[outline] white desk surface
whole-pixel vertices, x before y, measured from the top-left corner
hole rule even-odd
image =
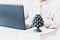
[[[36,33],[32,33],[27,31],[14,29],[2,27],[0,27],[0,40],[40,40],[40,36]]]
[[[32,29],[26,30],[25,31],[23,30],[12,29],[10,28],[0,27],[0,40],[41,40],[40,35],[40,33],[34,32],[33,33],[34,28],[32,31],[28,31]],[[60,40],[60,27],[58,31],[56,34],[56,35],[50,37],[45,40]]]

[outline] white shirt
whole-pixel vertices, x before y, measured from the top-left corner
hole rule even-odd
[[[54,27],[59,27],[60,25],[60,20],[59,22],[60,18],[59,19],[60,15],[59,17],[60,13],[60,9],[58,8],[60,8],[59,4],[59,0],[58,1],[56,0],[49,0],[45,7],[44,8],[46,7],[47,9],[45,10],[48,10],[43,13],[42,12],[42,16],[45,16],[43,17],[45,24],[45,26],[50,26],[51,28]],[[52,22],[52,17],[54,20]],[[57,15],[58,15],[58,16],[57,17]],[[45,18],[44,19],[44,17],[45,17]]]
[[[48,0],[48,1],[42,3],[43,6],[42,8],[42,15],[41,16],[43,17],[44,23],[46,27],[57,27],[58,25],[60,25],[60,24],[58,20],[60,19],[60,18],[56,18],[59,17],[58,14],[60,14],[60,10],[59,10],[60,6],[58,5],[59,3],[58,1],[60,1],[58,0],[58,1],[57,0]],[[41,3],[39,2],[39,0],[31,0],[27,3],[27,9],[26,9],[28,11],[28,14],[29,14],[29,18],[26,20],[26,24],[30,25],[32,23],[32,20],[33,20],[34,16],[37,14],[40,14],[40,5]],[[52,18],[55,19],[52,21]],[[57,12],[57,15],[56,15]],[[31,2],[29,3],[29,2]],[[28,10],[27,9],[28,9]],[[58,11],[57,10],[58,10]]]

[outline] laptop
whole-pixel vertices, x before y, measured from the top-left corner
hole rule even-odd
[[[5,27],[17,29],[26,30],[25,22],[24,13],[24,9],[23,5],[10,5],[0,4],[0,26]]]

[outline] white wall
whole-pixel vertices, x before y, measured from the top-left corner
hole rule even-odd
[[[0,0],[0,4],[11,4],[12,5],[14,4],[17,5],[15,4],[19,5],[23,3],[23,0]]]

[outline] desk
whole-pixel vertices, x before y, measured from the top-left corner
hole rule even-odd
[[[42,40],[41,37],[42,35],[40,35],[46,32],[39,33],[41,32],[37,33],[39,32],[34,32],[34,29],[36,28],[32,28],[27,30],[20,30],[9,28],[4,27],[0,27],[0,40]],[[46,39],[47,40],[49,39],[50,40],[55,39],[55,36],[51,36],[51,37],[44,38],[44,40]],[[57,35],[58,37],[60,35],[58,32],[59,35]],[[42,29],[43,29],[43,28],[42,27]],[[42,37],[42,38],[43,38],[44,37]],[[59,37],[58,38],[60,39]],[[51,39],[51,38],[52,38],[53,39]]]
[[[51,37],[55,37],[57,30],[55,29],[48,29],[44,27],[40,28],[42,31],[43,32],[34,32],[34,29],[37,29],[35,27],[27,30],[25,31],[28,31],[30,33],[34,33],[38,35],[36,36],[40,36],[40,39],[43,40],[49,40],[47,39],[52,40],[49,38],[56,39]]]
[[[10,28],[2,27],[0,25],[0,40],[40,40],[40,38],[39,33],[30,32],[23,30],[19,30]]]

